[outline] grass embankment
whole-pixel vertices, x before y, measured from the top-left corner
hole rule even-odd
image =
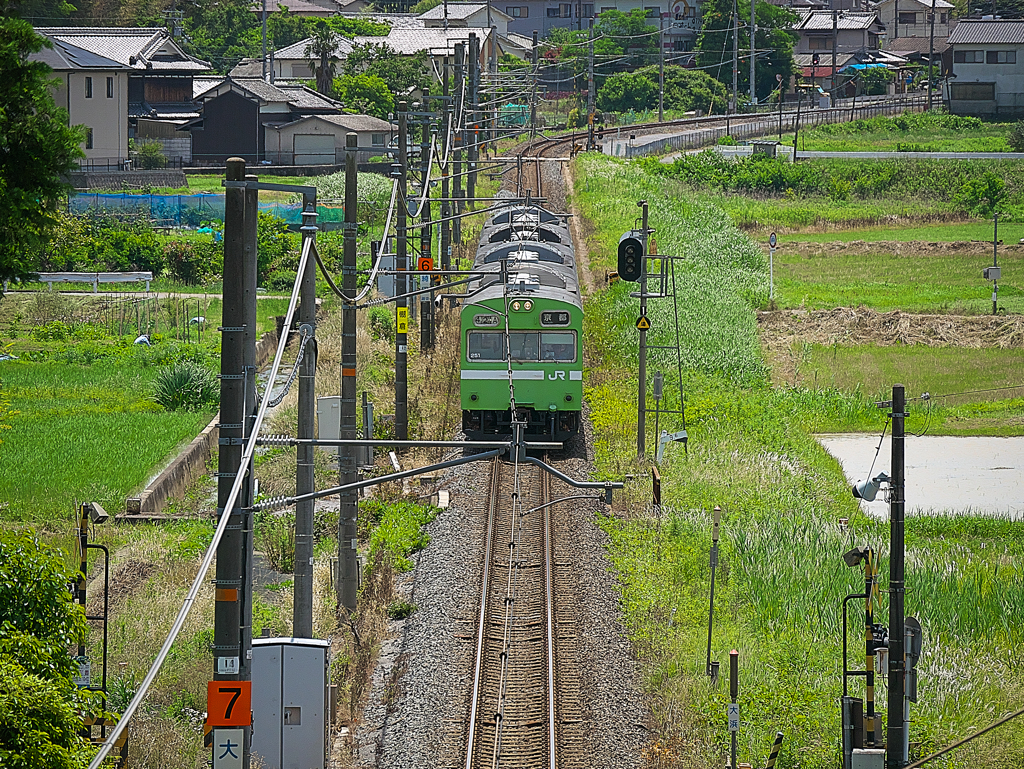
[[[668,509],[658,518],[638,498],[627,516],[600,519],[611,539],[610,556],[623,578],[623,606],[628,630],[645,662],[646,684],[654,699],[657,732],[650,749],[653,766],[719,766],[729,745],[725,716],[726,682],[713,689],[704,676],[711,507],[725,509],[712,654],[727,669],[729,648],[740,649],[741,759],[763,761],[777,729],[786,733],[780,767],[833,767],[838,765],[842,597],[862,590],[862,576],[840,560],[853,543],[882,549],[882,581],[887,581],[886,527],[860,515],[838,464],[812,438],[810,432],[870,424],[880,432],[884,417],[862,394],[804,388],[772,389],[760,354],[754,308],[767,300],[767,255],[733,228],[723,212],[701,201],[681,184],[610,159],[584,156],[577,161],[576,203],[593,227],[589,242],[596,268],[610,266],[619,234],[633,225],[636,200],[649,199],[660,252],[687,257],[678,284],[689,453],[670,445],[661,468]],[[919,755],[1020,704],[1020,657],[1015,653],[1024,625],[1024,579],[1021,575],[1021,537],[1015,524],[964,517],[952,520],[916,519],[908,522],[907,612],[921,617],[927,635],[911,735]],[[594,423],[597,460],[601,471],[615,475],[631,469],[635,428],[635,301],[627,297],[632,285],[618,284],[589,301],[587,395]],[[949,760],[947,766],[1006,766],[1024,745],[1024,727],[1016,724]],[[653,300],[654,344],[672,333],[670,304]],[[681,398],[666,375],[667,405]],[[670,430],[681,425],[663,417],[662,426]],[[664,359],[648,366],[671,371]],[[920,428],[926,416],[913,409]],[[864,694],[858,681],[851,691]]]
[[[894,117],[881,116],[873,118],[818,126],[800,132],[800,149],[819,151],[948,152],[1013,152],[1007,138],[1015,124],[985,121],[976,117],[952,115],[940,112],[908,113]]]
[[[1024,162],[1017,160],[946,160],[902,158],[881,160],[812,159],[791,163],[783,160],[758,157],[734,162],[710,150],[694,155],[683,155],[670,164],[647,158],[638,162],[648,173],[667,176],[684,182],[691,190],[715,196],[715,202],[727,211],[738,228],[751,231],[822,231],[867,226],[884,227],[969,221],[974,214],[989,219],[989,183],[1005,185],[998,194],[1002,221],[1024,221]]]

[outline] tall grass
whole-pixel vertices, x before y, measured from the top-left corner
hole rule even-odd
[[[123,509],[125,497],[140,488],[181,442],[190,441],[210,418],[210,413],[166,412],[150,399],[151,383],[158,369],[71,366],[58,364],[5,362],[0,375],[13,406],[21,412],[5,432],[0,465],[0,516],[8,520],[45,520],[66,515],[77,501],[96,500],[112,513]]]
[[[660,465],[667,508],[651,512],[642,483],[630,493],[633,503],[622,516],[599,519],[609,538],[609,555],[620,576],[625,623],[644,667],[657,725],[647,754],[654,767],[709,767],[720,765],[729,748],[724,716],[727,688],[710,686],[704,671],[707,633],[711,507],[721,505],[724,513],[711,657],[725,665],[731,648],[740,650],[741,760],[762,761],[777,729],[787,733],[779,765],[817,769],[839,764],[842,597],[863,590],[862,572],[846,567],[840,556],[853,545],[870,544],[881,552],[882,584],[887,580],[888,526],[862,516],[838,464],[808,433],[839,426],[879,429],[882,419],[867,387],[769,387],[762,378],[743,376],[744,366],[703,367],[699,361],[723,339],[740,346],[757,332],[742,319],[759,295],[728,275],[745,248],[737,231],[702,241],[686,232],[688,217],[673,219],[662,211],[689,213],[702,207],[685,189],[606,159],[583,158],[578,161],[576,198],[594,230],[589,242],[593,261],[609,265],[619,233],[628,227],[637,196],[655,200],[663,225],[658,234],[661,253],[679,253],[686,242],[707,245],[692,272],[707,274],[724,265],[718,292],[703,298],[696,288],[679,292],[683,303],[692,303],[710,332],[703,336],[684,329],[686,343],[704,349],[699,355],[688,354],[681,392],[667,387],[667,405],[685,399],[689,445],[670,444]],[[964,734],[1024,700],[1019,678],[1024,592],[1019,555],[1023,545],[1011,522],[993,523],[962,517],[941,522],[908,521],[907,609],[921,619],[926,633],[919,701],[913,710],[912,757]],[[594,427],[596,464],[605,475],[647,472],[634,461],[636,373],[633,364],[635,302],[618,286],[590,298],[586,330],[589,359],[586,394]],[[1024,739],[1024,726],[1006,726],[999,741],[951,758],[946,767],[1006,766]],[[851,667],[860,667],[861,611],[851,610]],[[662,429],[682,427],[677,415],[661,415]],[[724,298],[727,306],[743,309],[736,317],[711,306]],[[852,693],[863,696],[861,680],[852,683]],[[885,706],[881,681],[875,696]],[[649,417],[648,447],[655,439]]]

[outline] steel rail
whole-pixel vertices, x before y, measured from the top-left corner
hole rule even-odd
[[[556,769],[556,730],[555,710],[556,694],[554,672],[554,631],[553,608],[553,543],[551,539],[550,511],[552,506],[551,497],[551,476],[542,470],[542,502],[544,513],[543,548],[544,552],[545,596],[547,631],[546,650],[547,654],[548,720],[549,759],[549,769]]]
[[[478,707],[483,665],[483,650],[486,631],[487,598],[490,585],[490,567],[500,482],[501,463],[497,456],[493,461],[488,506],[487,527],[484,543],[484,556],[480,611],[478,623],[477,637],[468,739],[467,738],[466,769],[473,769],[473,754],[478,712]]]

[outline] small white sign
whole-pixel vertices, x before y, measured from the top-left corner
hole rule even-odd
[[[79,688],[89,688],[91,685],[91,664],[89,658],[85,656],[79,656],[74,659],[77,664],[78,672],[74,679],[75,685]]]
[[[245,729],[215,729],[213,744],[213,769],[242,769],[243,744],[245,737]]]
[[[239,657],[235,656],[236,657],[217,657],[217,674],[236,675],[239,673]]]
[[[770,247],[774,249],[777,244],[777,236],[775,232],[771,232],[769,239],[769,243]]]
[[[731,732],[737,732],[739,729],[739,707],[738,703],[729,703],[727,706],[728,730]]]

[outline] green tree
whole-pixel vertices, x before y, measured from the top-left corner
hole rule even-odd
[[[647,22],[646,12],[641,7],[627,12],[612,10],[602,11],[594,25],[595,45],[595,57],[627,55],[645,57],[658,53],[659,28]]]
[[[640,110],[649,109],[656,105],[658,93],[657,85],[640,73],[618,73],[608,78],[597,93],[597,108],[602,111],[611,112],[624,112],[630,110]]]
[[[78,733],[81,728],[81,712],[100,713],[97,695],[76,688],[73,682],[77,667],[67,652],[84,637],[86,629],[84,613],[72,603],[66,584],[75,578],[57,551],[41,543],[32,532],[0,532],[0,765],[12,769],[82,769],[94,751]]]
[[[759,101],[764,101],[778,86],[777,74],[787,82],[796,70],[793,58],[793,48],[799,36],[790,29],[798,19],[791,10],[762,1],[756,4],[757,32],[755,36],[755,48],[759,52],[755,66],[756,92]],[[696,45],[698,68],[706,72],[730,89],[732,85],[732,61],[733,37],[732,0],[712,0],[703,6],[703,26]],[[749,34],[743,20],[749,25],[750,0],[738,0],[738,13],[740,21],[738,82],[740,93],[749,93]]]
[[[54,225],[58,201],[72,189],[65,179],[83,153],[79,146],[84,137],[80,127],[69,127],[67,113],[55,105],[48,78],[52,70],[43,63],[29,61],[29,56],[50,45],[46,39],[36,34],[28,22],[9,17],[0,19],[0,281],[27,277],[37,270],[37,258]]]
[[[185,12],[184,24],[189,52],[201,59],[209,61],[215,70],[222,73],[228,72],[240,59],[259,55],[262,44],[262,32],[259,17],[253,11],[249,0],[219,0],[213,3],[202,0],[183,0],[179,8]]]
[[[410,8],[410,13],[417,14],[423,14],[441,4],[443,0],[420,0]]]
[[[722,107],[727,101],[727,91],[721,83],[703,71],[687,69],[677,65],[668,65],[664,67],[665,109],[682,111],[699,110],[705,113],[710,113],[717,107]],[[636,74],[643,76],[652,82],[656,89],[659,82],[659,68],[653,65],[636,70]]]
[[[304,50],[304,55],[315,60],[314,69],[316,81],[316,90],[326,96],[331,96],[334,78],[339,60],[337,56],[338,36],[325,21],[320,20]]]
[[[353,75],[342,75],[334,80],[334,91],[347,110],[354,113],[372,115],[383,118],[394,111],[394,98],[385,81],[376,75],[366,74],[357,74]]]
[[[411,88],[425,89],[429,87],[432,81],[427,61],[428,53],[423,51],[411,56],[403,56],[398,54],[385,43],[369,43],[355,46],[346,58],[343,71],[347,75],[363,74],[375,76],[384,81],[392,94],[400,94]]]

